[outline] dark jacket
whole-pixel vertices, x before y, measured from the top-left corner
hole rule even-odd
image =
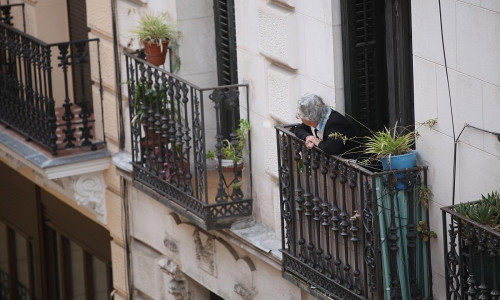
[[[323,136],[323,140],[319,143],[317,147],[329,154],[341,154],[351,149],[352,147],[352,142],[348,141],[345,145],[342,140],[328,137],[330,134],[338,132],[350,138],[354,137],[353,128],[351,123],[342,115],[339,112],[332,110],[328,120],[325,126]],[[308,136],[312,135],[311,127],[304,124],[299,124],[295,129],[295,135],[300,138],[304,140]]]

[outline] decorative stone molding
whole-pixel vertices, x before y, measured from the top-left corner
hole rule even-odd
[[[93,173],[85,174],[78,176],[74,176],[66,177],[60,180],[65,190],[70,193],[79,205],[84,207],[91,212],[95,214],[98,220],[104,223],[106,222],[105,197],[105,193],[106,187],[103,176],[101,172],[97,172]]]
[[[296,70],[298,66],[297,44],[296,31],[296,19],[294,13],[280,7],[267,5],[261,7],[258,12],[259,22],[259,41],[260,53],[270,59],[293,70]]]
[[[270,115],[282,123],[290,123],[290,121],[295,119],[296,106],[294,89],[296,76],[295,74],[275,65],[271,65],[268,69],[267,75],[268,91],[268,104]]]
[[[164,256],[158,261],[158,265],[163,272],[171,276],[175,279],[182,279],[182,273],[178,264],[171,260],[167,257]]]
[[[56,179],[70,176],[83,175],[94,172],[103,171],[109,168],[110,164],[110,160],[109,157],[99,158],[85,161],[70,163],[72,164],[64,164],[58,165],[51,167],[43,168],[49,179]]]
[[[277,5],[284,7],[284,8],[293,9],[295,8],[295,0],[269,0],[269,2],[274,4]]]
[[[193,235],[196,248],[195,247],[197,262],[198,260],[198,266],[216,278],[217,276],[215,260],[215,239],[212,235],[207,235],[207,239],[204,245],[201,239],[199,229],[195,229]]]
[[[158,261],[158,265],[163,272],[167,274],[173,278],[169,283],[169,293],[173,295],[176,300],[191,300],[191,292],[188,291],[186,282],[183,274],[178,264],[171,260],[166,257],[164,257]]]
[[[266,173],[270,175],[276,182],[279,178],[278,165],[276,143],[276,133],[274,127],[274,123],[267,121],[264,124],[264,136],[263,134],[264,142],[264,147],[266,151],[265,160],[265,169]]]
[[[175,241],[174,241],[168,237],[165,237],[163,242],[164,246],[172,252],[174,253],[178,253],[178,247]]]
[[[236,294],[240,295],[243,299],[248,300],[250,300],[254,298],[256,293],[255,292],[250,290],[247,288],[242,284],[235,284],[234,286],[234,290]]]

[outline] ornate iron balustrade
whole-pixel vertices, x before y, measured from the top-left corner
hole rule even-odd
[[[445,263],[445,273],[446,291],[447,299],[500,299],[500,232],[488,226],[482,225],[460,214],[455,211],[455,205],[441,208],[442,212],[444,253]]]
[[[10,294],[11,296],[11,278],[8,273],[0,269],[0,299],[11,299]],[[35,299],[33,292],[19,282],[15,282],[15,287],[16,299],[23,300]]]
[[[90,62],[89,49],[94,42],[99,58],[99,39],[94,39],[48,44],[5,23],[0,23],[0,121],[7,126],[25,135],[27,140],[34,140],[46,148],[55,156],[61,150],[79,147],[94,150],[104,143],[104,132],[99,140],[95,138],[96,132],[92,106],[92,95],[86,94],[85,79],[75,83],[72,78],[77,75],[84,79],[84,69]],[[54,72],[52,64],[57,59],[57,66],[61,73],[60,80],[55,80]],[[74,96],[70,89],[79,85],[81,94]],[[55,89],[62,94],[63,99],[54,99]],[[101,99],[102,103],[102,83],[101,86]]]
[[[418,201],[418,194],[421,186],[426,184],[426,168],[419,167],[397,171],[373,172],[353,161],[329,155],[316,148],[310,150],[306,148],[304,142],[296,137],[291,130],[294,125],[277,126],[279,174],[281,197],[283,276],[302,287],[307,287],[310,293],[321,298],[344,299],[432,299],[432,287],[429,246],[416,231],[420,221],[428,224],[428,209]]]
[[[16,3],[18,4],[0,5],[0,22],[13,26],[15,24],[11,21],[13,21],[13,17],[11,13],[12,8],[21,8],[22,12],[22,23],[23,31],[26,32],[25,17],[25,4],[23,3]]]
[[[242,84],[203,89],[160,68],[151,65],[134,54],[126,53],[127,73],[127,81],[130,109],[132,152],[135,185],[206,230],[229,227],[236,219],[252,215],[252,200],[250,163],[243,164],[231,162],[229,167],[223,167],[221,148],[224,142],[220,119],[221,109],[240,110],[239,98],[245,98],[248,108],[248,85]],[[206,152],[213,147],[216,151],[217,167],[213,168],[213,162],[206,160]],[[230,138],[232,146],[236,141],[235,128],[231,128],[233,132]],[[246,152],[248,157],[242,161],[248,162],[250,158],[248,148]],[[237,120],[232,120],[235,125]]]

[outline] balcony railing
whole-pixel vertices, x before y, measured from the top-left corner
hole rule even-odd
[[[13,26],[14,25],[13,20],[12,12],[12,8],[16,9],[19,8],[21,9],[22,17],[22,23],[23,31],[26,32],[25,17],[25,4],[23,3],[16,3],[18,4],[0,5],[0,22],[3,23]]]
[[[422,228],[429,223],[427,207],[420,203],[418,194],[426,179],[426,169],[419,167],[398,171],[373,172],[353,161],[329,155],[316,148],[310,150],[291,131],[293,125],[277,126],[279,174],[281,197],[283,276],[320,298],[345,299],[432,299],[429,244],[417,230],[419,224]]]
[[[444,242],[445,272],[446,291],[447,299],[500,299],[500,232],[488,226],[482,225],[460,214],[455,211],[455,206],[441,207],[442,213]]]
[[[19,30],[6,23],[0,23],[0,122],[24,135],[26,139],[35,141],[50,151],[55,156],[62,150],[76,148],[95,150],[104,143],[104,135],[102,129],[98,137],[95,123],[90,80],[83,79],[88,77],[90,59],[89,54],[89,48],[93,45],[99,58],[99,39],[92,39],[49,44]],[[52,66],[57,60],[57,70]]]
[[[17,282],[12,282],[10,277],[8,273],[0,269],[0,299],[15,299],[24,300],[35,299],[32,291],[31,291],[21,283],[16,281]],[[11,297],[11,294],[16,294],[16,297]],[[14,290],[14,292],[11,291]]]
[[[243,84],[203,89],[162,69],[153,66],[132,53],[126,53],[128,93],[130,106],[132,153],[135,185],[140,188],[201,227],[209,230],[227,227],[236,219],[252,215],[252,203],[249,148],[242,163],[231,163],[228,168],[222,166],[221,149],[223,142],[221,119],[223,113],[232,117],[231,124],[237,124],[236,117],[242,110],[238,104],[243,102],[248,106],[248,85]],[[216,149],[217,157],[215,164],[221,167],[214,167],[214,162],[207,161],[206,154],[209,149]],[[235,143],[235,128],[231,128],[231,144]]]

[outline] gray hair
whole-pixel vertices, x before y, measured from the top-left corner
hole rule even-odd
[[[327,112],[328,108],[327,107],[320,96],[313,94],[305,94],[297,101],[297,117],[305,119],[315,123],[319,123],[323,118]]]

